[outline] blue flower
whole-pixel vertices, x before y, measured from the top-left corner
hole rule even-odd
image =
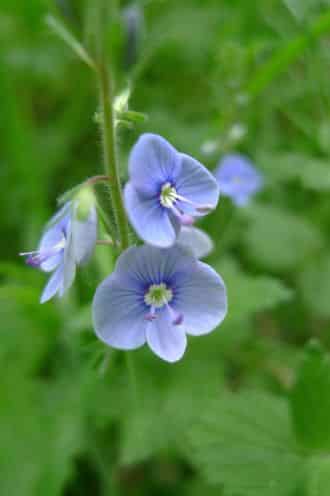
[[[152,351],[161,358],[169,362],[175,362],[183,356],[187,342],[186,333],[195,336],[209,333],[220,324],[226,315],[227,307],[226,290],[222,279],[212,268],[198,260],[181,247],[177,246],[165,249],[145,245],[138,247],[131,247],[119,257],[114,272],[97,288],[93,303],[93,316],[94,328],[98,337],[108,345],[118,349],[129,350],[141,347],[147,342]]]
[[[158,247],[169,247],[174,244],[180,230],[181,225],[188,216],[199,217],[204,215],[216,207],[219,195],[219,187],[213,175],[201,164],[190,156],[180,153],[162,137],[151,134],[143,134],[133,148],[129,162],[129,171],[130,179],[125,188],[125,204],[130,221],[138,234],[145,242]]]
[[[263,180],[262,176],[255,168],[247,158],[238,154],[231,154],[233,155],[228,155],[223,158],[215,172],[215,175],[218,181],[221,193],[226,196],[229,196],[237,206],[244,206],[249,203],[250,198],[258,192],[263,187]]]
[[[198,228],[191,226],[182,226],[181,230],[177,239],[177,244],[185,248],[191,252],[198,259],[206,257],[213,251],[214,244],[211,238],[202,230]]]
[[[53,272],[41,296],[40,302],[44,303],[58,293],[61,298],[64,293],[72,284],[75,276],[76,266],[86,263],[90,257],[95,247],[97,235],[97,217],[96,210],[94,205],[90,206],[89,211],[84,219],[80,219],[79,210],[79,203],[76,201],[72,201],[65,204],[62,208],[50,221],[40,241],[38,249],[39,250],[20,254],[28,257],[26,261],[28,265],[39,268],[45,272]]]

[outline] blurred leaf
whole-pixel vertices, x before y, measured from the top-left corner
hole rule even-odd
[[[230,321],[238,321],[251,316],[259,312],[269,310],[284,302],[288,301],[291,297],[292,293],[280,280],[267,276],[254,276],[244,273],[232,259],[225,259],[216,265],[226,284],[228,292],[228,299],[230,307],[229,313],[226,319],[226,324]]]
[[[0,457],[0,471],[1,475],[0,488],[2,494],[34,496],[38,494],[46,494],[50,496],[59,496],[66,480],[72,475],[74,458],[82,449],[83,445],[80,397],[80,389],[70,382],[46,385],[31,382],[17,375],[13,369],[1,382],[0,391],[2,400],[0,406],[0,435],[2,446]]]
[[[291,405],[295,428],[300,442],[307,448],[311,450],[330,450],[330,444],[330,362],[329,357],[321,347],[316,342],[312,342],[307,349],[297,377],[297,381],[291,395]]]
[[[320,318],[326,319],[330,318],[330,307],[329,303],[330,287],[330,256],[326,253],[324,255],[310,261],[310,263],[305,266],[299,275],[298,282],[302,295],[303,301],[312,314]]]
[[[269,60],[256,71],[247,88],[249,94],[253,97],[257,96],[260,93],[293,63],[298,57],[302,55],[311,43],[327,33],[330,29],[330,11],[327,11],[319,16],[303,34],[293,39],[285,44],[276,51]]]
[[[290,426],[290,421],[287,406],[284,400],[264,394],[253,392],[245,392],[236,394],[225,394],[213,404],[213,408],[207,407],[197,423],[192,425],[189,430],[189,444],[187,448],[187,455],[196,466],[201,469],[203,475],[210,484],[224,484],[225,494],[233,494],[241,496],[290,496],[298,485],[303,473],[303,461],[298,451]]]
[[[312,459],[308,467],[309,475],[307,496],[328,496],[330,493],[330,459],[328,455],[324,457],[316,457]]]
[[[255,205],[245,211],[250,221],[250,225],[245,235],[244,239],[248,257],[252,259],[259,266],[265,266],[273,270],[279,270],[283,271],[297,268],[307,258],[316,254],[321,244],[320,234],[316,228],[304,219],[285,210],[267,205]]]
[[[137,369],[138,387],[138,395],[137,404],[131,404],[133,398],[129,399],[131,406],[125,409],[122,444],[121,449],[121,463],[126,464],[136,463],[145,460],[151,456],[166,451],[181,450],[186,429],[197,418],[210,398],[215,397],[220,393],[223,382],[223,371],[221,362],[216,348],[207,340],[196,342],[198,338],[191,340],[183,360],[175,365],[159,363],[156,370],[153,357]]]
[[[293,153],[285,154],[260,154],[257,162],[261,164],[268,178],[273,179],[278,182],[284,182],[295,179],[299,181],[305,188],[320,192],[330,190],[330,161],[322,159],[311,157],[305,154]]]
[[[62,41],[69,47],[70,47],[75,54],[92,69],[95,69],[95,65],[94,62],[83,46],[74,36],[67,28],[60,19],[58,19],[51,15],[47,15],[45,20],[47,24]]]

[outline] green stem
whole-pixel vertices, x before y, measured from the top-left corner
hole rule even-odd
[[[101,119],[102,125],[103,150],[105,174],[111,177],[109,183],[115,219],[117,226],[121,250],[125,250],[129,245],[129,233],[128,224],[123,202],[122,193],[117,160],[115,136],[115,130],[113,106],[113,92],[111,75],[103,60],[99,65],[98,70],[100,97],[100,102],[103,118]]]

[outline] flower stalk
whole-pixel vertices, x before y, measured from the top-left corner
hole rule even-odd
[[[101,60],[97,69],[100,98],[100,104],[103,117],[101,124],[103,148],[104,166],[105,174],[111,178],[109,184],[112,200],[115,220],[117,227],[121,250],[124,251],[129,245],[129,233],[128,224],[123,202],[121,184],[117,159],[115,133],[115,128],[113,106],[113,91],[111,74],[104,61],[105,60]]]

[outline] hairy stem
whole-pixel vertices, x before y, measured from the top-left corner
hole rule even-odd
[[[101,119],[104,163],[105,174],[112,178],[109,183],[115,220],[118,232],[120,245],[122,251],[126,249],[129,245],[129,233],[128,224],[123,202],[120,177],[117,160],[115,134],[115,128],[113,106],[113,92],[111,75],[104,61],[101,61],[98,67],[98,73],[100,96],[100,102],[103,118]]]

